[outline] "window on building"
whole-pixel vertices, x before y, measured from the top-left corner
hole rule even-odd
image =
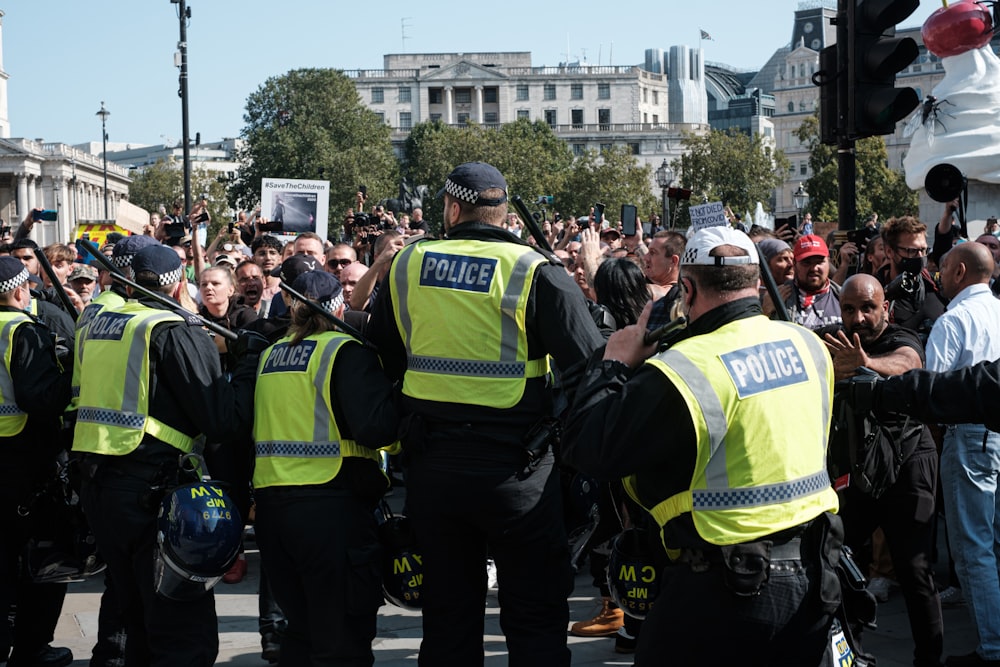
[[[517,119],[525,119],[530,120],[530,110],[524,109],[518,109],[516,112]]]
[[[471,115],[467,112],[459,112],[457,115],[457,124],[462,125],[468,124]]]
[[[398,87],[398,103],[411,103],[411,87]]]
[[[654,90],[652,94],[653,96],[653,102],[654,106],[659,104],[658,95],[658,91]]]
[[[484,103],[498,103],[498,87],[486,87],[483,91],[483,97]]]
[[[611,122],[611,109],[606,108],[604,109],[598,109],[598,121],[601,130],[609,130]]]
[[[582,143],[576,143],[572,145],[572,149],[574,156],[579,157],[583,156],[586,151],[586,145]]]
[[[380,87],[375,87],[371,89],[371,102],[374,104],[379,104],[384,103],[384,89]]]
[[[794,113],[795,109],[794,102],[790,101],[787,108],[789,113]]]
[[[484,112],[484,122],[490,124],[495,124],[499,122],[499,116],[498,112]]]
[[[610,83],[598,83],[598,99],[610,99],[611,95],[610,90]]]
[[[601,143],[600,146],[600,152],[604,152],[612,150],[613,144],[609,143]]]
[[[411,112],[399,112],[399,129],[407,130],[412,128],[412,116]]]
[[[440,88],[430,88],[428,91],[428,98],[429,104],[442,104],[442,94],[443,90]]]
[[[571,85],[571,96],[570,96],[572,100],[583,100],[583,83],[575,83]]]
[[[648,124],[648,114],[647,112],[643,112],[643,124]]]
[[[628,144],[629,149],[632,155],[641,155],[641,144],[637,142],[633,142]]]
[[[799,172],[801,176],[806,176],[808,172],[808,163],[804,161],[800,163],[799,168]]]
[[[470,88],[456,88],[454,93],[455,97],[455,102],[458,104],[470,104],[472,100],[472,92]]]
[[[551,109],[544,111],[544,119],[547,124],[554,128],[557,124],[557,114],[556,110]]]
[[[644,103],[648,103],[648,89],[643,87],[642,92],[642,102]]]
[[[571,112],[571,122],[574,128],[578,128],[582,127],[584,121],[583,118],[583,109],[572,109]]]
[[[659,124],[659,115],[657,114],[653,114],[652,117],[652,123],[655,125]]]
[[[385,122],[385,116],[384,112],[378,111],[379,112],[375,112],[378,119],[380,123],[384,124]]]
[[[555,84],[544,84],[543,93],[543,100],[556,100],[556,88]]]
[[[529,86],[524,84],[517,84],[515,91],[515,97],[517,101],[525,101],[529,100]]]
[[[431,122],[435,122],[443,120],[442,119],[442,114],[438,113],[431,113],[429,117]]]

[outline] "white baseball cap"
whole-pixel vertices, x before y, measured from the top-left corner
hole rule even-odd
[[[759,264],[758,254],[754,244],[747,234],[725,225],[704,228],[695,233],[687,242],[681,261],[681,265],[696,265],[717,266]],[[734,256],[710,256],[713,249],[725,245],[730,245],[744,249],[748,255]]]

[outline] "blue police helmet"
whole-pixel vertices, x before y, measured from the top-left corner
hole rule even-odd
[[[381,516],[378,534],[383,553],[382,573],[383,593],[386,600],[398,607],[417,610],[422,608],[421,591],[423,575],[422,556],[416,547],[412,528],[409,521],[405,516]]]
[[[243,532],[243,521],[233,501],[221,486],[210,481],[187,484],[172,489],[162,501],[158,517],[157,550],[154,574],[156,591],[159,595],[176,600],[196,599],[210,590],[229,569],[238,556]]]

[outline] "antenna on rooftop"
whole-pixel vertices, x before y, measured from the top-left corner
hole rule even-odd
[[[406,22],[413,19],[410,17],[405,17],[400,19],[401,25],[401,34],[402,52],[406,53],[406,41],[409,39],[406,33],[406,28],[411,26]]]

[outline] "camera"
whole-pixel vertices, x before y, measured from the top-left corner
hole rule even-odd
[[[893,280],[886,286],[884,291],[886,300],[893,301],[911,296],[917,292],[920,276],[904,271]]]
[[[861,229],[850,230],[846,232],[846,240],[855,244],[858,248],[859,252],[863,252],[868,242],[879,235],[880,232],[874,228],[865,227]]]
[[[186,232],[186,226],[184,222],[172,222],[165,225],[164,229],[169,239],[177,240],[185,236]]]

